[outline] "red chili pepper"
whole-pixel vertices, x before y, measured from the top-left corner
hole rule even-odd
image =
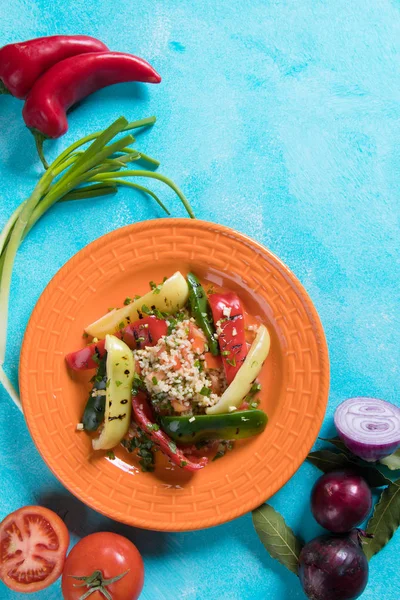
[[[155,422],[152,413],[151,407],[144,392],[140,392],[132,397],[132,402],[134,417],[136,422],[153,442],[158,445],[164,454],[176,465],[188,471],[197,471],[205,467],[208,463],[208,457],[203,457],[196,459],[187,457],[183,452],[159,427]]]
[[[68,128],[66,112],[70,107],[90,94],[100,89],[113,84],[132,81],[152,83],[159,83],[161,78],[151,65],[143,59],[132,55],[116,52],[101,52],[84,54],[66,59],[56,64],[43,74],[33,87],[26,100],[23,110],[23,116],[27,126],[45,137],[57,138],[65,134]]]
[[[57,63],[67,58],[81,54],[87,53],[108,51],[107,46],[97,39],[87,36],[80,35],[74,36],[58,36],[42,37],[19,43],[9,44],[0,49],[0,77],[5,87],[0,93],[10,93],[17,98],[25,99],[35,82],[44,72]]]
[[[123,329],[114,335],[121,339],[132,349],[139,349],[148,346],[155,346],[162,336],[166,335],[168,326],[165,320],[159,319],[154,316],[148,316],[127,326]],[[84,370],[98,368],[98,359],[105,355],[105,339],[98,342],[90,344],[79,350],[66,355],[66,361],[69,367],[74,370]]]
[[[237,372],[243,363],[247,355],[247,348],[245,336],[244,313],[239,297],[233,292],[218,294],[211,294],[208,298],[211,308],[214,322],[218,331],[217,322],[219,321],[221,331],[218,338],[224,369],[228,384],[232,382]]]

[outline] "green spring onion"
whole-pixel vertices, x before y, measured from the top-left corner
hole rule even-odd
[[[154,192],[143,186],[124,179],[124,177],[142,177],[162,181],[176,193],[191,218],[195,218],[190,204],[179,188],[168,177],[148,170],[126,170],[127,164],[133,161],[144,161],[156,168],[160,164],[156,159],[129,147],[136,140],[131,134],[115,139],[119,134],[154,124],[156,119],[152,117],[129,123],[124,117],[120,117],[105,130],[91,134],[73,143],[56,158],[40,179],[30,197],[15,210],[0,233],[0,381],[17,406],[22,410],[19,398],[4,370],[6,347],[9,298],[12,274],[16,254],[21,243],[30,230],[49,208],[57,202],[79,200],[116,193],[118,186],[122,185],[136,189],[151,196],[167,214],[171,214]],[[89,143],[85,150],[76,151]]]

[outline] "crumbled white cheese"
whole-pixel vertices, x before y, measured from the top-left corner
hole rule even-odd
[[[97,337],[94,337],[92,341],[92,343],[97,343],[99,341]]]
[[[190,327],[190,320],[186,319],[177,324],[173,331],[168,335],[162,337],[155,346],[133,351],[134,355],[139,364],[146,389],[151,396],[161,402],[165,400],[172,402],[172,407],[176,401],[184,408],[184,412],[190,410],[193,404],[204,408],[215,405],[219,398],[217,394],[211,391],[212,385],[211,375],[203,367],[204,356],[199,349],[194,351],[189,335]],[[221,394],[227,386],[225,377],[221,369],[218,388]],[[208,347],[205,343],[204,352],[208,352]],[[208,389],[210,393],[204,394]]]
[[[76,426],[76,430],[78,431],[82,431],[84,430],[84,426],[83,423],[78,423]]]
[[[233,412],[237,410],[237,407],[233,406],[230,406],[228,410],[230,411],[228,412]]]
[[[191,423],[195,421],[195,417],[194,416],[190,418],[189,421]]]
[[[236,336],[237,335],[237,331],[236,328],[233,328],[232,333],[233,336]]]
[[[249,325],[247,328],[248,331],[257,331],[258,329],[258,325]]]
[[[230,319],[231,313],[232,308],[230,307],[224,306],[223,311],[222,311],[224,316]]]

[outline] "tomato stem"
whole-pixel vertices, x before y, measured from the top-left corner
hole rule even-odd
[[[92,594],[97,591],[101,593],[107,600],[112,600],[112,597],[110,593],[106,588],[110,585],[123,578],[129,571],[129,569],[121,574],[114,577],[108,579],[104,579],[102,571],[96,570],[89,576],[69,576],[75,579],[83,582],[81,583],[72,584],[75,587],[87,587],[88,589],[80,598],[79,600],[84,600]]]

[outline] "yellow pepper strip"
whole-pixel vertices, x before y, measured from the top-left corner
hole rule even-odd
[[[218,402],[214,406],[207,408],[206,413],[211,415],[215,414],[228,413],[231,407],[238,408],[246,395],[250,392],[251,387],[255,379],[259,374],[270,349],[270,336],[268,330],[264,325],[260,325],[255,339],[243,364],[238,371],[234,379],[222,395]]]
[[[111,311],[85,328],[85,331],[90,335],[99,339],[103,339],[106,334],[112,334],[130,322],[138,321],[139,313],[144,305],[150,309],[154,307],[159,310],[169,314],[173,314],[183,307],[187,302],[189,293],[188,284],[182,274],[178,271],[164,282],[160,288],[151,291],[126,306]]]
[[[106,335],[105,348],[107,352],[107,360],[106,364],[107,374],[106,400],[104,421],[104,425],[99,437],[92,440],[94,450],[105,450],[114,448],[121,441],[128,431],[131,419],[131,391],[135,367],[135,363],[132,352],[126,344],[121,340],[111,335]]]

